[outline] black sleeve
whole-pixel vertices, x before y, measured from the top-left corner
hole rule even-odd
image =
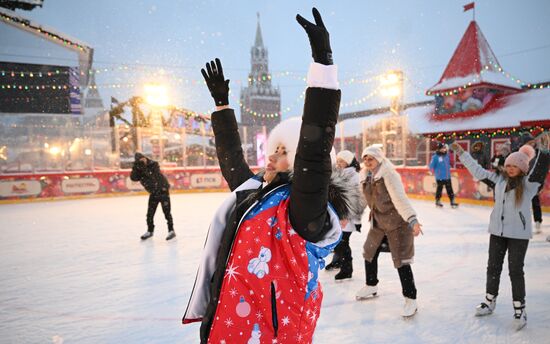
[[[332,90],[320,88],[307,88],[299,141],[294,164],[294,173],[292,180],[289,209],[289,217],[294,230],[303,238],[311,242],[319,242],[331,228],[330,220],[327,209],[329,184],[332,169],[330,154],[333,144],[341,94],[340,90]]]
[[[137,161],[135,161],[133,165],[132,170],[130,175],[130,179],[133,181],[139,181],[141,178],[141,171],[139,167],[139,164],[141,164]]]
[[[550,162],[550,153],[546,151],[538,150],[537,154],[533,160],[532,170],[529,177],[529,181],[533,182],[537,182],[544,185],[547,174],[548,174]]]
[[[213,113],[211,118],[215,139],[216,151],[222,173],[229,186],[232,191],[254,175],[250,169],[244,158],[238,127],[233,109],[225,109]]]

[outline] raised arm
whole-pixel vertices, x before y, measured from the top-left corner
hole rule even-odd
[[[332,66],[332,52],[330,48],[329,35],[318,12],[314,7],[313,14],[316,24],[311,23],[302,17],[298,15],[297,20],[308,34],[315,63],[312,64],[308,73],[308,87],[306,95],[299,141],[294,164],[294,174],[291,189],[289,216],[292,225],[296,232],[308,241],[317,242],[323,239],[325,235],[332,227],[327,210],[328,198],[328,190],[331,173],[331,161],[330,154],[333,144],[341,94],[338,87],[336,66]]]
[[[459,159],[464,165],[472,175],[475,178],[479,180],[488,179],[496,183],[498,180],[499,176],[497,173],[489,171],[481,167],[475,159],[458,144],[459,143],[454,142],[451,146],[457,155]]]
[[[212,125],[215,137],[215,142],[217,155],[222,173],[232,192],[246,180],[253,176],[253,174],[245,160],[244,157],[239,134],[238,127],[233,109],[229,108],[228,96],[229,92],[229,80],[225,80],[220,59],[216,59],[206,64],[206,70],[201,68],[201,72],[204,78],[216,105],[216,110],[211,117]]]

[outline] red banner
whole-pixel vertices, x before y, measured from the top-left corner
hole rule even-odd
[[[140,183],[131,181],[129,177],[130,170],[115,170],[111,171],[91,172],[79,172],[0,175],[0,201],[54,198],[61,198],[79,196],[90,196],[108,194],[123,194],[143,192],[144,190]],[[172,191],[194,190],[198,192],[208,190],[228,191],[227,183],[221,174],[219,168],[171,168],[162,170],[169,181]],[[452,169],[452,183],[456,196],[463,199],[480,200],[493,200],[493,192],[484,184],[474,180],[468,171],[464,169]],[[405,189],[408,194],[424,196],[434,196],[436,187],[435,178],[428,173],[428,169],[424,167],[409,167],[405,168],[396,168],[402,178]],[[550,208],[550,186],[547,182],[540,195],[541,205]]]

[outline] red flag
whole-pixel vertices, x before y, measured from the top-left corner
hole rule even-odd
[[[471,2],[471,3],[464,5],[463,6],[463,11],[465,12],[469,10],[474,9],[475,5],[475,2]]]

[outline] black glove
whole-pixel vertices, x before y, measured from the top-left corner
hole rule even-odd
[[[229,94],[229,80],[225,80],[224,78],[222,66],[220,60],[216,57],[215,62],[210,60],[210,63],[206,63],[206,70],[201,68],[201,72],[205,80],[209,90],[212,96],[215,101],[216,106],[221,106],[229,104],[228,98]]]
[[[312,12],[316,25],[310,22],[301,16],[297,14],[296,19],[298,22],[305,30],[308,35],[312,51],[312,55],[315,62],[326,65],[332,65],[333,63],[331,46],[330,48],[329,34],[325,27],[320,14],[316,8],[312,8]]]
[[[357,232],[361,232],[362,224],[355,224],[355,228]]]

